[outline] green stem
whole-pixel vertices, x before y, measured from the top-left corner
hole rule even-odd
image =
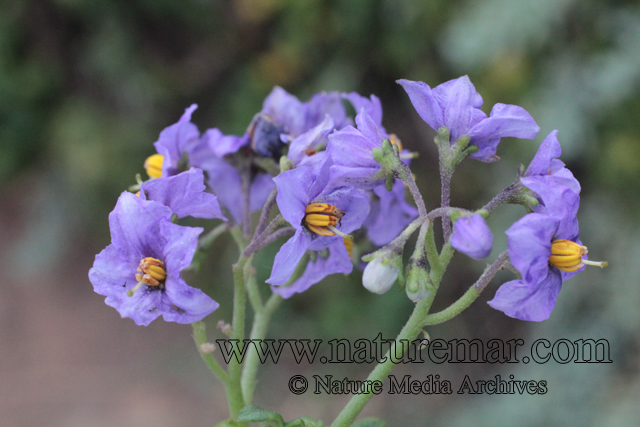
[[[262,309],[263,303],[257,283],[255,275],[256,274],[255,269],[248,262],[245,267],[245,271],[244,275],[246,279],[246,283],[245,283],[250,302],[253,309],[254,313],[258,313]]]
[[[265,304],[260,311],[256,312],[254,319],[250,337],[253,340],[259,340],[264,339],[271,317],[284,299],[278,294],[274,293]],[[256,379],[259,363],[258,353],[255,351],[247,354],[243,369],[241,382],[244,401],[248,404],[252,403],[256,385]]]
[[[217,238],[224,233],[230,229],[229,224],[227,223],[222,223],[213,229],[202,238],[200,239],[199,243],[199,247],[203,250],[208,249]]]
[[[401,340],[405,340],[412,341],[417,338],[423,328],[424,320],[427,315],[435,296],[435,292],[428,298],[417,303],[408,321],[402,329],[395,341],[396,348],[402,347]],[[346,427],[350,426],[360,412],[372,397],[372,393],[354,395],[345,407],[331,425],[331,427]],[[395,365],[390,356],[390,349],[386,354],[386,361],[377,365],[366,380],[371,381],[384,381],[390,373]]]
[[[237,263],[233,265],[234,289],[234,302],[231,339],[238,339],[241,343],[244,338],[246,299],[244,272],[245,263],[250,259],[241,254]],[[227,393],[232,419],[237,419],[239,412],[245,404],[242,394],[240,381],[242,366],[235,358],[231,358],[228,367],[228,371],[230,379]]]
[[[211,353],[204,353],[202,350],[202,345],[208,343],[206,335],[206,324],[202,321],[197,321],[199,322],[192,323],[193,335],[196,346],[202,358],[212,372],[222,383],[226,385],[229,379],[227,372],[221,367],[215,358]]]
[[[431,314],[426,317],[426,325],[434,325],[442,323],[455,317],[471,305],[486,287],[491,280],[499,270],[503,269],[508,260],[508,250],[500,255],[492,265],[487,268],[476,282],[455,302],[447,308],[437,313]]]
[[[431,268],[431,269],[438,268],[440,264],[439,259],[438,251],[436,246],[435,241],[433,226],[433,221],[429,221],[429,225],[427,230],[427,234],[425,240],[425,249],[427,257],[427,260]]]

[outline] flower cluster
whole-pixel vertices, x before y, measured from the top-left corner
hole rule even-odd
[[[492,251],[493,237],[484,219],[498,203],[525,203],[532,210],[507,231],[510,261],[523,277],[504,284],[488,304],[510,316],[525,320],[543,320],[549,316],[563,281],[592,263],[586,259],[587,248],[578,239],[577,211],[581,186],[560,160],[560,147],[554,130],[545,140],[528,168],[488,208],[475,211],[449,207],[448,182],[457,164],[467,157],[484,162],[497,162],[497,147],[502,137],[534,138],[540,129],[526,110],[516,105],[496,104],[488,115],[480,109],[483,102],[467,75],[432,88],[422,82],[399,80],[419,116],[436,132],[443,180],[443,203],[439,210],[428,213],[408,165],[414,155],[404,148],[399,138],[384,128],[381,101],[373,95],[368,98],[355,93],[318,93],[305,103],[277,86],[265,99],[261,110],[254,115],[243,135],[225,135],[216,127],[201,133],[191,119],[197,105],[189,106],[178,122],[164,129],[144,165],[150,180],[138,183],[139,194],[123,193],[109,218],[113,242],[97,257],[89,276],[96,292],[107,297],[106,303],[144,326],[162,314],[166,320],[188,323],[203,319],[219,305],[201,291],[188,286],[179,274],[191,264],[202,229],[177,225],[179,219],[187,216],[228,221],[228,229],[237,228],[244,258],[288,233],[294,234],[278,250],[267,283],[284,298],[303,291],[332,273],[350,274],[363,251],[377,250],[365,258],[364,286],[373,292],[382,293],[408,276],[407,293],[416,302],[433,294],[440,279],[429,273],[427,240],[434,218],[442,216],[446,245],[474,259],[485,259]],[[405,244],[416,229],[422,230],[405,274],[402,255]],[[280,213],[267,225],[273,203]],[[251,213],[263,211],[255,228]],[[347,114],[349,103],[356,112],[353,118]],[[440,259],[430,268],[442,268]],[[286,224],[279,234],[273,229]],[[445,227],[453,219],[453,230]],[[406,201],[409,192],[415,202]]]

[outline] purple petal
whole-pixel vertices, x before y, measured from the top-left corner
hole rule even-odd
[[[285,298],[290,298],[293,294],[303,292],[329,275],[337,273],[349,274],[353,270],[353,265],[347,251],[342,237],[337,236],[330,238],[319,238],[313,241],[309,248],[311,250],[320,250],[327,246],[329,253],[328,257],[322,257],[319,253],[315,262],[309,262],[304,272],[294,283],[287,287],[277,286],[272,286],[272,291],[278,293]],[[325,244],[328,239],[329,243]]]
[[[545,138],[523,176],[545,175],[549,174],[552,165],[552,161],[559,158],[561,154],[561,147],[557,139],[558,130],[554,130]]]
[[[313,200],[315,202],[324,202],[335,206],[344,211],[345,215],[341,219],[340,223],[336,228],[345,233],[349,233],[360,228],[362,224],[369,214],[370,208],[369,200],[364,192],[353,187],[341,187],[321,196],[319,199]]]
[[[203,136],[203,138],[215,156],[221,158],[228,154],[236,153],[241,147],[248,145],[250,141],[248,135],[239,136],[229,135],[224,135],[217,127],[212,129],[208,129]]]
[[[474,141],[485,141],[503,137],[513,137],[531,139],[535,137],[540,129],[528,112],[519,106],[502,104],[498,103],[493,108],[490,117],[479,122],[468,131],[472,143],[477,143]]]
[[[377,126],[382,126],[383,113],[381,103],[379,98],[373,94],[368,98],[362,96],[355,92],[341,94],[346,99],[353,105],[357,115],[363,108],[365,111],[371,118]]]
[[[122,257],[139,262],[142,257],[149,256],[160,259],[162,252],[162,242],[160,238],[159,223],[162,219],[170,220],[171,212],[169,208],[157,202],[143,200],[131,193],[123,192],[119,198],[116,206],[109,216],[112,243],[120,253]]]
[[[265,173],[258,173],[253,179],[250,191],[250,209],[252,212],[262,209],[275,185],[272,175]]]
[[[426,83],[401,79],[397,81],[406,91],[415,109],[423,120],[433,129],[436,130],[440,127],[445,125],[443,112],[430,87]]]
[[[238,224],[242,223],[244,201],[243,201],[241,181],[240,175],[237,169],[222,159],[216,158],[215,160],[210,158],[209,167],[205,170],[208,174],[208,184],[217,197],[219,202],[229,211],[234,221]]]
[[[330,116],[337,129],[343,128],[349,123],[340,93],[336,92],[320,93],[316,94],[305,104],[306,108],[306,116],[305,131],[314,127],[321,123],[327,115]]]
[[[521,178],[522,183],[540,196],[543,205],[534,208],[534,211],[547,214],[552,216],[559,220],[555,237],[569,240],[573,240],[577,238],[579,233],[577,214],[580,200],[579,195],[572,191],[564,182],[560,182],[552,176],[536,176],[532,177]]]
[[[136,324],[144,326],[148,325],[160,315],[158,308],[161,305],[162,291],[155,289],[150,289],[144,286],[130,297],[126,296],[126,290],[119,296],[109,296],[105,299],[105,303],[118,311],[122,318],[132,318]]]
[[[167,274],[178,278],[182,270],[190,265],[197,247],[198,236],[202,233],[203,229],[199,227],[196,228],[180,226],[165,220],[160,223],[160,231],[164,241],[162,259],[164,261]]]
[[[536,283],[548,275],[549,267],[549,258],[551,254],[551,244],[560,221],[550,216],[536,213],[532,213],[525,216],[511,226],[506,232],[508,239],[509,254],[512,264],[522,273],[524,281],[528,283]]]
[[[363,108],[357,115],[355,119],[357,126],[358,131],[363,135],[371,142],[372,146],[381,147],[383,139],[387,138],[389,137],[383,129],[379,126],[376,123],[366,112]]]
[[[492,307],[503,312],[510,317],[528,321],[542,321],[548,319],[556,303],[556,299],[562,285],[562,280],[558,270],[554,269],[550,269],[548,275],[542,278],[537,283],[530,285],[521,280],[516,280],[505,283],[499,288],[494,297],[488,304]]]
[[[270,278],[265,282],[275,286],[284,285],[289,279],[295,270],[299,262],[311,244],[311,236],[306,230],[298,229],[293,237],[288,240],[280,249],[275,258],[273,267]]]
[[[262,113],[268,114],[276,122],[285,126],[287,133],[297,136],[301,134],[305,131],[306,121],[306,109],[302,102],[296,97],[290,94],[280,87],[276,86],[269,95],[265,99],[263,104]]]
[[[196,143],[200,136],[197,126],[190,122],[193,111],[197,109],[197,105],[194,104],[187,108],[178,122],[166,128],[161,132],[158,141],[154,145],[158,153],[164,156],[162,171],[162,176],[170,176],[178,173],[178,164],[187,145]]]
[[[477,260],[485,258],[490,254],[492,249],[493,237],[491,232],[483,218],[479,214],[475,214],[455,220],[451,242],[452,246],[457,250],[472,258]]]
[[[204,175],[201,169],[191,168],[190,170],[171,177],[164,177],[156,179],[143,183],[141,187],[141,192],[147,194],[149,200],[153,200],[169,207],[179,217],[191,216],[199,218],[205,218],[209,219],[218,218],[226,220],[222,213],[216,196],[205,192]]]
[[[478,111],[475,107],[478,103],[478,99],[479,95],[476,91],[468,76],[463,76],[452,81],[442,93],[442,106],[444,122],[450,132],[450,139],[453,143],[464,134],[470,134],[470,130],[473,124],[478,121]],[[434,90],[438,93],[440,86]]]
[[[213,300],[200,290],[190,287],[179,277],[172,277],[167,279],[163,297],[158,308],[161,312],[165,321],[171,321],[183,324],[192,323],[203,319],[218,308],[219,304]]]
[[[308,149],[313,148],[316,143],[325,138],[334,127],[334,123],[332,119],[329,115],[326,115],[323,121],[315,127],[297,137],[290,143],[287,157],[297,166],[302,160],[308,156],[304,151]]]
[[[308,195],[308,191],[312,184],[313,177],[310,172],[311,168],[305,166],[301,166],[297,168],[283,173],[273,179],[278,189],[278,193],[276,199],[279,209],[284,219],[288,221],[292,226],[299,230],[303,229],[302,228],[301,222],[305,215],[305,210],[310,201]]]
[[[407,225],[417,217],[418,213],[417,209],[406,201],[405,194],[405,184],[400,180],[396,178],[391,192],[387,191],[383,186],[379,186],[373,189],[373,193],[378,197],[370,202],[371,209],[370,214],[364,223],[369,239],[377,246],[383,246],[390,242],[400,234],[405,229]]]

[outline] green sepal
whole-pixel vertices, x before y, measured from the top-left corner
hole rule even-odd
[[[351,425],[351,427],[387,427],[387,423],[382,420],[378,418],[374,417],[368,417],[358,421]]]
[[[268,427],[285,427],[285,422],[281,415],[277,413],[265,410],[265,409],[255,405],[248,405],[241,409],[238,415],[238,422],[262,422],[261,426]]]
[[[394,177],[392,175],[388,175],[385,181],[385,187],[387,191],[392,191],[393,186],[395,181]]]
[[[279,163],[280,173],[285,172],[289,170],[291,170],[295,168],[295,166],[291,160],[286,156],[282,156],[280,159]]]

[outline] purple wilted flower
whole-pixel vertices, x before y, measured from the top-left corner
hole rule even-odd
[[[450,134],[450,143],[454,143],[462,136],[467,134],[470,138],[470,143],[478,146],[479,150],[469,157],[486,162],[497,161],[496,150],[501,137],[513,137],[531,139],[535,137],[540,129],[528,112],[522,108],[514,105],[495,104],[489,117],[480,109],[483,103],[482,98],[476,91],[468,76],[464,76],[444,83],[432,89],[423,82],[404,80],[398,80],[409,96],[414,107],[423,120],[436,131],[443,126],[448,127]]]
[[[293,294],[303,292],[329,275],[337,273],[349,274],[353,268],[353,264],[346,248],[345,243],[345,239],[339,236],[333,236],[314,239],[309,246],[308,251],[313,253],[315,259],[310,259],[304,271],[301,276],[288,286],[272,286],[272,291],[278,293],[285,298],[290,298]]]
[[[202,228],[183,227],[170,223],[171,209],[157,202],[144,200],[126,191],[119,198],[116,206],[109,216],[112,243],[96,256],[94,264],[88,275],[96,293],[107,297],[104,303],[115,308],[124,317],[131,317],[138,325],[147,325],[161,314],[166,321],[189,323],[201,320],[220,306],[200,290],[188,286],[180,277],[180,271],[190,265],[196,248],[198,235],[202,232]]]
[[[451,245],[457,250],[472,258],[477,260],[485,258],[489,255],[492,249],[493,237],[491,232],[482,216],[478,214],[474,214],[460,218],[455,221],[451,238]]]
[[[314,164],[314,167],[304,165],[283,173],[274,179],[278,188],[277,203],[282,215],[296,230],[296,234],[283,245],[275,258],[271,276],[266,282],[274,286],[281,286],[288,281],[302,257],[308,249],[328,248],[335,239],[335,235],[343,236],[359,228],[369,212],[369,205],[367,197],[362,191],[352,187],[329,187],[329,171],[332,160],[327,156],[323,165]],[[324,264],[327,274],[344,271],[346,263],[337,262],[330,256]],[[351,262],[345,250],[342,254]]]
[[[541,321],[547,319],[554,307],[563,282],[584,269],[585,264],[607,267],[607,262],[593,262],[586,259],[587,249],[578,238],[578,225],[575,219],[579,203],[579,195],[566,187],[559,198],[567,205],[559,211],[554,211],[560,202],[552,204],[552,210],[547,205],[547,213],[531,213],[522,218],[507,230],[510,261],[522,275],[522,279],[510,281],[501,286],[492,300],[487,303],[494,308],[500,310],[511,317],[531,321]]]
[[[401,180],[396,179],[391,191],[387,191],[383,186],[378,186],[372,190],[371,210],[370,214],[363,224],[366,229],[370,240],[377,246],[383,246],[390,242],[400,234],[418,215],[417,209],[406,201],[405,194],[405,185]]]
[[[323,122],[327,116],[331,117],[334,127],[342,129],[348,122],[340,94],[336,92],[315,94],[310,101],[303,103],[296,97],[288,93],[280,87],[275,87],[265,100],[261,111],[255,116],[248,130],[252,148],[259,156],[279,158],[281,149],[284,144],[302,135]]]
[[[387,175],[378,161],[373,157],[372,149],[381,147],[383,139],[390,139],[394,144],[393,140],[362,108],[356,118],[357,129],[351,126],[346,127],[329,135],[330,143],[327,150],[330,154],[334,163],[331,169],[331,178],[334,185],[341,185],[356,186],[362,189],[372,189],[384,183]]]
[[[179,167],[179,163],[182,158],[183,153],[187,152],[189,146],[197,143],[200,138],[200,134],[196,125],[190,122],[192,113],[197,109],[197,104],[192,104],[184,113],[178,122],[166,128],[161,132],[158,141],[154,145],[158,153],[163,156],[162,161],[162,176],[166,177],[174,175],[180,172]]]
[[[196,168],[192,168],[175,176],[158,178],[141,184],[141,196],[160,203],[170,208],[173,213],[177,214],[179,218],[187,216],[210,219],[217,218],[226,220],[222,213],[217,199],[215,195],[205,192],[204,176],[202,170]]]

